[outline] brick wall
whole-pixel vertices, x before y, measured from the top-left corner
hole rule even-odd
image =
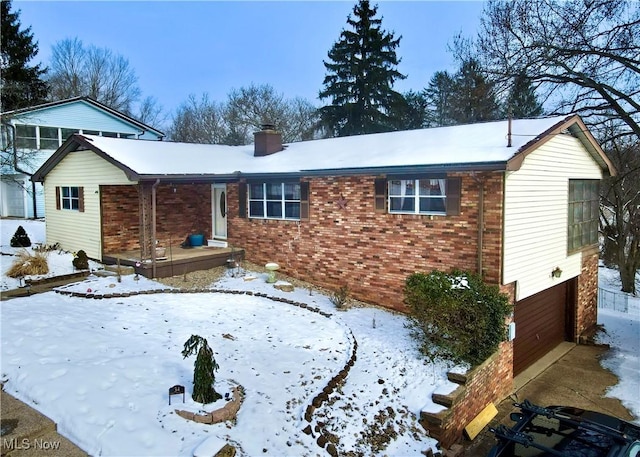
[[[139,202],[137,186],[133,185],[100,186],[100,196],[101,200],[103,253],[112,253],[129,250],[139,249],[139,215],[138,210]]]
[[[480,365],[463,375],[450,375],[452,380],[461,384],[450,396],[448,403],[451,403],[447,410],[436,413],[421,413],[421,423],[429,431],[430,435],[438,440],[443,449],[447,449],[453,444],[459,441],[462,436],[464,428],[491,402],[495,404],[510,394],[513,388],[512,365],[512,343],[506,342],[501,344],[497,352]]]
[[[475,178],[467,174],[459,174],[462,178],[461,214],[457,216],[430,216],[382,214],[374,211],[374,176],[310,178],[310,219],[301,222],[238,218],[238,185],[228,184],[228,230],[230,243],[245,249],[248,260],[258,263],[277,262],[285,273],[330,288],[347,285],[355,298],[404,311],[402,288],[407,276],[417,271],[448,270],[455,268],[477,271],[477,232],[479,185]],[[486,281],[496,284],[500,281],[500,263],[502,207],[502,173],[485,173],[477,176],[485,180],[485,221],[483,265]],[[341,209],[337,202],[342,196],[346,202],[346,209]]]
[[[575,334],[577,338],[584,332],[592,329],[597,323],[597,298],[598,276],[598,259],[599,257],[597,249],[584,251],[582,255],[582,263],[581,274],[578,278],[577,293],[577,303],[575,329]]]
[[[156,212],[156,238],[162,246],[177,245],[184,241],[190,233],[204,233],[206,237],[211,237],[212,214],[211,195],[211,184],[181,184],[179,185],[159,185],[156,192],[157,207]],[[128,250],[140,250],[140,218],[139,213],[140,205],[138,187],[134,186],[101,186],[102,235],[103,239],[103,253],[113,253]]]

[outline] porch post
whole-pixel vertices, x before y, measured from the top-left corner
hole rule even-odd
[[[139,242],[141,251],[141,260],[145,260],[151,258],[152,254],[152,245],[153,229],[152,225],[153,223],[151,215],[152,215],[152,200],[151,196],[152,186],[146,183],[139,183],[138,185],[140,225],[140,238]]]

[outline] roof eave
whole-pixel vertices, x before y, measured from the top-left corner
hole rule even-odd
[[[564,119],[540,134],[520,148],[507,163],[506,171],[515,171],[519,170],[526,156],[563,131],[567,130],[580,141],[592,157],[603,170],[607,170],[612,176],[616,174],[615,168],[598,143],[588,129],[579,115],[570,115]]]
[[[63,144],[33,175],[32,180],[36,182],[44,182],[46,175],[65,157],[70,153],[79,150],[83,147],[93,152],[122,171],[130,181],[137,182],[140,178],[138,173],[116,160],[94,145],[91,140],[80,134],[73,134]]]
[[[288,172],[235,172],[227,174],[137,174],[137,180],[142,181],[168,183],[226,182],[233,182],[242,179],[262,179],[275,180],[298,179],[304,177],[338,176],[387,175],[434,174],[452,172],[495,171],[506,171],[507,161],[488,161],[486,162],[450,164],[433,164],[402,166],[394,166],[351,168],[322,169],[304,170]]]

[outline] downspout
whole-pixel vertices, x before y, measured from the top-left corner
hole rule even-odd
[[[18,165],[17,155],[16,136],[16,129],[14,125],[6,122],[1,123],[12,130],[12,138],[13,160],[13,166],[16,171],[23,174],[28,175],[31,182],[32,192],[32,200],[34,220],[37,218],[36,186],[35,182],[31,178],[33,174],[22,169]]]
[[[160,179],[156,179],[156,182],[152,186],[152,244],[151,248],[152,268],[152,273],[154,280],[156,277],[156,229],[156,191],[157,187],[160,183]]]
[[[484,225],[484,179],[478,178],[474,172],[472,175],[473,179],[477,182],[479,186],[478,209],[477,245],[477,270],[480,277],[482,280],[484,278],[483,271],[483,231]]]

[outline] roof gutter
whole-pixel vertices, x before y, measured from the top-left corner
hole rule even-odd
[[[302,177],[331,176],[386,175],[411,175],[458,172],[475,171],[479,172],[486,171],[505,171],[507,167],[507,161],[496,161],[492,162],[427,165],[397,166],[354,168],[319,169],[303,170],[292,172],[270,172],[248,173],[236,171],[232,173],[220,174],[137,174],[129,179],[149,182],[159,180],[164,183],[204,183],[213,181],[222,182],[235,182],[242,178],[247,179],[286,180],[298,179]]]
[[[37,211],[36,192],[35,181],[31,180],[33,174],[24,170],[19,167],[18,162],[17,156],[16,135],[16,126],[8,122],[3,122],[1,123],[12,130],[12,150],[13,168],[18,172],[29,176],[29,180],[31,181],[32,193],[32,202],[34,219],[38,218],[37,217]]]

